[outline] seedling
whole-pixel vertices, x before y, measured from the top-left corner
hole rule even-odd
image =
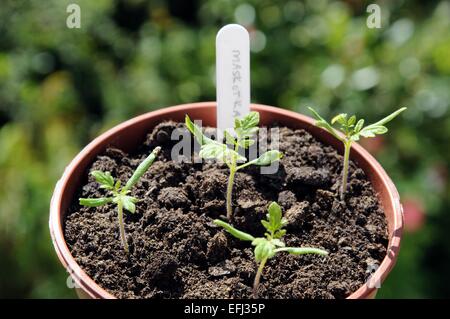
[[[401,108],[379,121],[364,127],[364,119],[359,119],[357,122],[355,114],[348,118],[348,115],[344,113],[338,114],[331,120],[331,124],[324,119],[313,109],[310,106],[309,108],[316,118],[316,126],[324,128],[344,144],[344,162],[342,176],[342,181],[340,191],[340,196],[341,200],[344,200],[347,187],[348,172],[350,151],[352,142],[359,140],[360,136],[368,138],[378,135],[384,134],[389,130],[383,125],[389,122],[406,109],[406,107]],[[340,125],[339,129],[343,134],[343,136],[339,134],[333,127],[336,122]]]
[[[227,188],[226,201],[227,218],[230,220],[232,216],[232,194],[234,178],[237,171],[250,165],[266,166],[278,160],[282,157],[282,153],[276,150],[270,150],[264,153],[257,158],[247,162],[247,159],[239,154],[239,148],[247,149],[256,142],[252,137],[258,132],[259,116],[259,112],[251,112],[241,119],[235,118],[235,122],[234,129],[236,137],[227,131],[224,132],[226,144],[210,139],[203,134],[200,128],[191,121],[187,114],[184,122],[186,126],[196,139],[201,146],[199,156],[206,159],[219,159],[226,163],[230,171]],[[233,149],[229,148],[227,144],[232,145]]]
[[[244,241],[251,241],[251,245],[255,246],[254,253],[256,262],[259,263],[258,269],[254,280],[253,291],[253,295],[257,297],[257,290],[264,267],[268,259],[273,257],[280,252],[287,252],[294,255],[312,254],[327,255],[327,251],[321,249],[308,247],[286,247],[281,238],[287,233],[283,228],[287,222],[285,218],[282,218],[282,214],[280,206],[276,202],[272,202],[268,209],[267,220],[261,220],[262,224],[267,231],[264,237],[254,237],[251,235],[235,228],[229,224],[221,220],[215,219],[214,223],[222,227],[233,236]]]
[[[100,188],[106,189],[111,196],[110,197],[92,198],[80,198],[79,203],[84,206],[95,207],[102,206],[109,203],[113,203],[117,205],[119,228],[121,241],[125,251],[129,253],[129,247],[127,242],[123,218],[123,208],[131,213],[135,213],[136,207],[135,205],[139,199],[129,195],[131,189],[146,172],[155,160],[161,149],[160,147],[156,147],[152,152],[137,168],[124,187],[121,187],[121,180],[114,181],[114,179],[109,172],[104,172],[96,170],[91,172],[90,174],[95,177],[96,181],[100,184]]]

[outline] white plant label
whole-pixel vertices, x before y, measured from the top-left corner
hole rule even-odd
[[[249,35],[246,29],[240,25],[236,24],[229,24],[220,29],[216,38],[216,76],[217,98],[217,120],[218,136],[221,137],[225,128],[233,133],[234,121],[234,117],[242,117],[250,112],[250,56]]]

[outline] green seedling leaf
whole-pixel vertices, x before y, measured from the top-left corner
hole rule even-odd
[[[284,155],[280,152],[276,150],[270,150],[251,162],[254,165],[262,166],[266,166],[271,164],[276,161],[282,158],[283,156]]]
[[[382,126],[387,123],[391,121],[401,113],[407,109],[406,107],[403,107],[401,108],[387,116],[381,120],[377,122],[370,125],[368,126]]]
[[[131,196],[123,195],[125,196],[121,196],[120,199],[125,210],[129,211],[131,213],[135,213],[136,208],[135,203],[137,203],[137,199]]]
[[[356,134],[357,133],[362,129],[362,128],[364,124],[364,119],[360,119],[355,126],[354,130]]]
[[[229,148],[228,148],[226,144],[220,144],[215,142],[203,145],[199,153],[199,156],[206,159],[217,159],[225,162],[228,164],[234,162],[232,161],[239,162],[245,162],[246,158],[242,156],[237,152]]]
[[[273,202],[269,205],[267,217],[268,221],[268,227],[265,228],[270,232],[273,233],[278,230],[282,227],[282,216],[281,207],[275,202]]]
[[[241,128],[242,124],[241,125],[241,120],[239,118],[235,118],[234,125],[235,130],[239,128]]]
[[[217,219],[213,222],[217,225],[222,227],[229,233],[235,237],[241,240],[248,241],[254,241],[255,239],[254,237],[249,234],[238,230],[229,224],[220,220]]]
[[[284,236],[286,232],[283,228],[287,223],[286,219],[282,218],[281,207],[275,202],[273,202],[269,205],[267,217],[267,221],[263,219],[261,222],[268,232],[269,236],[274,239],[280,238]]]
[[[247,130],[242,130],[244,129],[240,128],[235,129],[236,134],[238,138],[238,140],[242,139],[246,139],[252,137],[257,133],[259,129],[258,127],[254,127]]]
[[[279,239],[276,238],[272,240],[272,244],[274,244],[274,246],[281,247],[285,247],[285,243]]]
[[[241,128],[236,128],[235,130],[238,136],[239,136],[242,138],[246,138],[254,136],[258,131],[259,129],[259,127],[250,127],[252,128],[245,129],[245,130]]]
[[[100,185],[101,188],[110,189],[114,188],[114,179],[111,175],[110,172],[104,172],[97,170],[95,170],[90,173]]]
[[[342,139],[330,124],[317,113],[313,108],[309,107],[309,109],[313,114],[316,118],[316,122],[315,125],[317,126],[325,129],[335,137],[340,140],[342,141]]]
[[[79,204],[83,206],[94,207],[98,207],[112,202],[112,198],[108,198],[102,197],[104,198],[79,198]]]
[[[356,120],[356,116],[354,115],[350,117],[346,125],[350,128],[351,127],[355,124]]]
[[[224,155],[227,149],[228,149],[226,145],[217,143],[211,143],[202,145],[199,155],[199,156],[206,159],[219,159],[223,161],[224,161],[225,155]]]
[[[342,125],[345,125],[347,121],[347,114],[343,113],[337,115],[331,120],[331,124],[335,124],[336,122]],[[324,119],[320,119],[322,120],[326,122]],[[318,117],[317,115],[315,116],[319,118],[320,116]]]
[[[232,145],[236,145],[236,140],[229,132],[225,130],[224,132],[225,140],[226,138],[226,143]]]
[[[151,153],[137,168],[131,177],[126,184],[124,188],[127,191],[131,189],[148,170],[155,160],[161,150],[161,147],[157,146]]]
[[[283,248],[278,248],[277,247],[276,252],[287,252],[294,255],[312,254],[325,255],[323,256],[328,255],[328,252],[324,250],[316,248],[312,248],[308,247],[304,248],[294,247],[281,247]]]
[[[249,148],[249,147],[255,143],[255,141],[251,139],[242,139],[244,140],[240,140],[239,145],[241,147],[245,149]]]
[[[360,135],[367,138],[372,137],[376,137],[374,136],[384,134],[389,131],[388,130],[385,126],[370,126],[372,127],[365,128],[361,131],[360,131],[359,135]]]
[[[281,229],[277,231],[276,231],[273,236],[275,238],[281,238],[286,234],[286,230],[285,229]],[[283,225],[287,222],[285,221],[287,220],[283,219]]]
[[[196,124],[192,122],[188,115],[186,115],[185,120],[185,124],[189,131],[193,134],[197,141],[200,145],[204,145],[209,143],[214,142],[214,141],[203,134],[201,129]]]
[[[244,130],[247,130],[257,126],[258,125],[260,120],[260,116],[258,112],[255,112],[253,111],[248,114],[240,121],[241,123],[240,127],[241,126]]]
[[[255,260],[258,262],[262,262],[263,260],[272,258],[275,254],[275,247],[273,243],[268,240],[264,238],[260,238],[259,242],[258,240],[254,250]]]

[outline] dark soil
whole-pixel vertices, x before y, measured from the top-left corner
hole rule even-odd
[[[212,223],[212,219],[218,218],[225,213],[225,194],[228,172],[225,166],[214,162],[194,163],[177,163],[170,159],[171,148],[175,142],[170,141],[171,131],[176,127],[183,127],[181,123],[166,122],[159,125],[148,136],[143,146],[134,155],[110,148],[93,163],[91,168],[110,172],[124,183],[140,162],[157,145],[162,146],[162,152],[150,169],[132,191],[132,195],[140,199],[135,214],[124,213],[130,252],[127,256],[120,242],[116,210],[112,204],[97,208],[80,207],[75,199],[65,222],[65,237],[70,250],[78,263],[98,284],[119,298],[251,298],[251,290],[257,267],[250,243],[237,240]],[[288,223],[285,243],[290,246],[311,246],[329,250],[329,256],[306,255],[297,256],[281,253],[269,261],[264,270],[259,291],[259,298],[344,298],[364,284],[373,268],[384,258],[388,241],[385,217],[376,195],[364,172],[351,163],[348,190],[345,202],[340,201],[338,195],[342,158],[334,148],[323,145],[305,131],[281,127],[280,132],[280,149],[284,154],[278,173],[271,175],[261,175],[258,167],[249,167],[237,173],[234,188],[234,226],[258,237],[265,233],[259,220],[264,219],[269,202],[276,201],[283,207]],[[81,197],[97,197],[106,195],[90,175],[77,195]]]

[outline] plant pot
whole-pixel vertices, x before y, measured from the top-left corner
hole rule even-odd
[[[63,226],[64,220],[69,208],[73,201],[76,192],[86,175],[86,170],[98,155],[105,151],[108,146],[113,146],[128,152],[134,150],[143,140],[146,134],[154,127],[162,121],[170,119],[177,121],[183,121],[186,113],[193,119],[199,119],[203,121],[203,125],[215,126],[216,116],[215,102],[203,102],[169,107],[139,116],[125,122],[107,131],[94,140],[80,152],[66,168],[62,177],[57,183],[51,201],[49,226],[53,244],[59,259],[73,279],[79,298],[115,298],[111,294],[94,282],[79,266],[70,252],[64,238]],[[382,283],[393,267],[398,255],[403,225],[403,215],[399,195],[392,181],[377,161],[357,143],[353,143],[351,154],[351,158],[365,173],[378,195],[386,216],[389,240],[386,256],[371,278],[371,283]],[[320,141],[336,148],[339,152],[343,151],[342,143],[324,130],[315,126],[313,119],[297,113],[269,106],[253,104],[251,109],[260,113],[261,125],[265,125],[275,121],[288,127],[304,129]],[[353,299],[373,298],[378,290],[372,284],[365,284],[351,294],[348,298]]]

